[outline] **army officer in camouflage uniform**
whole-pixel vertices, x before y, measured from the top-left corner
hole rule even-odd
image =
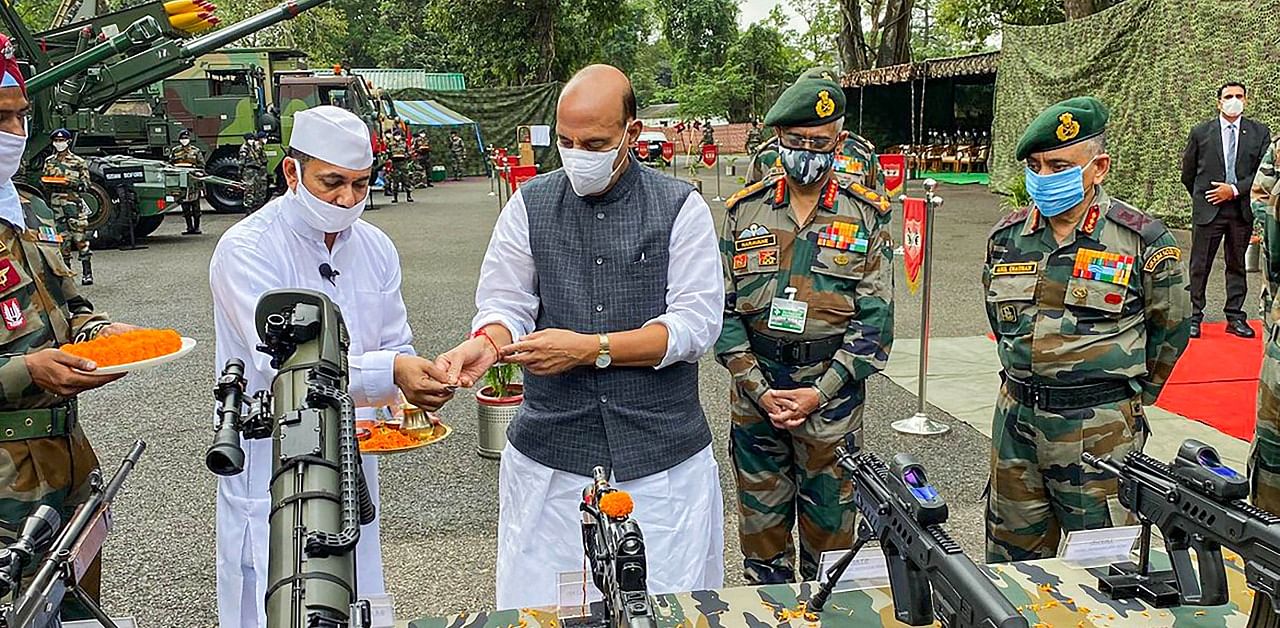
[[[1271,298],[1260,378],[1255,433],[1249,460],[1253,504],[1272,513],[1280,514],[1280,299],[1276,299],[1277,278],[1280,274],[1280,232],[1277,214],[1280,197],[1280,174],[1276,171],[1280,160],[1280,139],[1278,137],[1264,156],[1251,189],[1251,206],[1255,217],[1263,222],[1268,285]],[[1280,616],[1274,614],[1269,596],[1256,594],[1249,626],[1255,628],[1280,626]]]
[[[64,523],[69,521],[75,508],[89,496],[89,473],[99,466],[97,459],[81,427],[76,398],[77,394],[103,385],[121,376],[93,374],[94,364],[56,349],[59,345],[135,329],[119,323],[112,324],[79,293],[59,248],[55,213],[36,195],[16,190],[12,178],[22,157],[26,136],[26,111],[29,105],[9,40],[0,34],[0,266],[0,418],[0,543],[13,543],[25,517],[43,503],[58,510]],[[95,600],[98,596],[100,563],[96,558],[80,583]],[[88,618],[86,613],[68,612],[66,618]]]
[[[792,528],[799,520],[800,574],[805,581],[815,579],[820,553],[850,547],[855,521],[849,482],[834,468],[834,449],[848,432],[860,438],[866,378],[884,368],[893,339],[893,271],[888,199],[858,184],[833,175],[835,156],[848,134],[842,130],[846,97],[830,75],[810,72],[785,91],[764,120],[776,133],[782,167],[729,199],[721,246],[726,292],[724,328],[715,348],[717,359],[731,371],[731,453],[736,475],[745,576],[751,584],[792,582],[796,577]]]
[[[83,204],[80,193],[86,190],[90,178],[87,161],[70,150],[72,135],[67,129],[59,128],[51,133],[50,137],[54,152],[46,158],[43,168],[42,181],[48,187],[52,209],[55,213],[58,230],[62,238],[62,254],[65,264],[69,266],[73,249],[77,251],[82,267],[82,283],[90,286],[93,282],[90,243],[86,232],[88,227],[87,210]]]
[[[184,128],[178,135],[179,144],[169,148],[169,161],[174,165],[191,168],[201,168],[204,163],[204,156],[202,150],[192,143],[190,130]],[[197,235],[203,233],[200,229],[200,213],[199,202],[201,190],[201,184],[193,179],[189,179],[189,186],[181,202],[182,214],[186,224],[184,235]]]
[[[987,517],[987,562],[1018,561],[1055,556],[1060,537],[1067,531],[1106,527],[1128,519],[1114,498],[1118,483],[1082,463],[1082,452],[1118,458],[1142,448],[1148,428],[1143,407],[1154,403],[1188,341],[1190,305],[1185,268],[1175,240],[1161,222],[1109,195],[1101,187],[1112,165],[1105,146],[1106,107],[1093,97],[1081,97],[1054,104],[1033,120],[1016,147],[1016,157],[1026,162],[1027,189],[1035,203],[1002,219],[991,233],[983,274],[988,318],[996,337],[1004,382],[995,407]]]

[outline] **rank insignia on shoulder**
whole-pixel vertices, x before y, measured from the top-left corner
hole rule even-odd
[[[1158,267],[1161,262],[1170,259],[1177,261],[1181,259],[1181,251],[1179,247],[1171,245],[1159,248],[1148,258],[1143,267],[1144,272],[1152,272]]]
[[[6,330],[12,331],[25,326],[26,322],[25,316],[20,302],[16,296],[0,303],[0,313],[3,317]]]
[[[1000,263],[992,266],[991,276],[1020,275],[1037,274],[1038,262],[1018,262],[1016,263]]]
[[[754,223],[741,231],[735,241],[735,251],[740,252],[767,246],[775,246],[777,243],[776,235],[770,232],[766,227]]]
[[[1076,255],[1072,273],[1073,277],[1102,281],[1119,285],[1127,285],[1134,266],[1134,257],[1113,252],[1101,251],[1086,249],[1079,249]]]
[[[732,269],[736,271],[746,268],[748,264],[748,254],[744,253],[734,254],[732,261]]]
[[[63,240],[61,236],[54,228],[47,226],[40,226],[37,231],[39,241],[50,243],[61,243]]]
[[[757,251],[759,266],[778,266],[778,248],[767,248]]]

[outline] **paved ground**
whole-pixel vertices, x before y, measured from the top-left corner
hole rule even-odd
[[[170,219],[142,251],[102,251],[94,258],[98,284],[86,290],[97,306],[121,320],[144,325],[174,327],[202,342],[191,357],[166,368],[132,376],[83,398],[84,421],[107,469],[113,470],[133,439],[146,438],[150,448],[117,502],[115,529],[106,549],[105,599],[111,614],[138,616],[144,626],[212,626],[215,615],[213,551],[214,477],[203,467],[203,454],[209,443],[213,350],[207,263],[216,239],[237,218],[206,215],[204,237],[180,237],[180,219]],[[382,473],[384,559],[399,618],[492,607],[497,465],[475,455],[476,427],[473,399],[463,392],[442,414],[456,434],[442,445],[383,460]],[[478,268],[497,211],[486,180],[444,184],[419,194],[417,203],[383,207],[365,216],[388,233],[399,248],[404,272],[404,294],[419,353],[434,355],[450,347],[467,332]],[[914,412],[915,396],[878,375],[870,383],[866,441],[881,454],[905,451],[918,454],[952,507],[950,529],[970,553],[981,549],[981,492],[986,473],[988,440],[969,426],[939,415],[955,427],[946,437],[928,439],[896,435],[887,424]],[[938,221],[934,331],[941,336],[971,336],[985,332],[978,277],[987,231],[999,215],[996,198],[977,187],[942,189],[948,202]],[[726,498],[733,499],[727,456],[727,376],[709,358],[703,362],[702,399],[714,431]],[[899,280],[897,335],[906,338],[918,336],[918,298],[909,296]],[[735,512],[729,503],[726,557],[730,584],[739,583]],[[1222,307],[1221,275],[1216,276],[1209,310]],[[725,195],[735,186],[725,177]]]

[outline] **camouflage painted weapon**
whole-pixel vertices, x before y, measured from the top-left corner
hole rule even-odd
[[[1087,452],[1082,455],[1084,462],[1119,479],[1119,502],[1137,516],[1147,529],[1153,524],[1160,529],[1173,568],[1171,572],[1146,573],[1145,565],[1136,568],[1131,562],[1112,566],[1111,574],[1102,579],[1105,591],[1112,588],[1118,576],[1133,581],[1135,577],[1175,587],[1178,595],[1172,602],[1185,605],[1208,606],[1224,604],[1228,599],[1228,584],[1221,550],[1224,546],[1244,557],[1246,581],[1252,589],[1271,597],[1274,606],[1280,586],[1280,518],[1246,503],[1249,487],[1247,478],[1223,464],[1214,448],[1195,439],[1186,439],[1169,466],[1135,450],[1118,463],[1109,456],[1100,458]],[[1196,550],[1197,567],[1192,565],[1190,551]]]
[[[612,628],[657,628],[653,606],[647,590],[647,567],[643,536],[637,522],[630,517],[632,503],[629,495],[610,486],[604,468],[596,466],[593,471],[593,482],[584,491],[581,506],[584,549],[590,564],[594,583],[604,597],[603,603],[598,602],[591,605],[592,615],[587,625],[608,626]]]
[[[948,518],[948,509],[943,499],[928,481],[922,466],[909,454],[897,454],[888,467],[871,452],[849,453],[857,450],[850,436],[845,438],[847,447],[837,447],[837,463],[850,477],[856,488],[855,500],[862,515],[858,543],[827,573],[827,580],[807,608],[820,613],[832,588],[862,545],[871,538],[878,538],[888,564],[895,616],[901,622],[914,626],[931,625],[937,619],[946,627],[1028,628],[1026,620],[941,526]]]
[[[145,450],[145,442],[137,440],[117,472],[104,488],[100,470],[93,470],[90,480],[92,493],[89,500],[79,507],[70,523],[59,532],[39,570],[15,601],[0,608],[0,628],[44,628],[48,626],[59,626],[60,606],[69,591],[95,615],[101,625],[111,628],[116,627],[97,604],[79,587],[79,580],[102,548],[109,526],[109,506]],[[25,522],[17,542],[0,552],[0,595],[7,595],[16,588],[24,568],[45,547],[61,523],[56,510],[42,504]]]

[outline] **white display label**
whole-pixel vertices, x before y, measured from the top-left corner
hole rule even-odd
[[[1081,568],[1091,568],[1104,566],[1129,560],[1135,543],[1141,534],[1141,526],[1135,525],[1091,530],[1072,531],[1068,533],[1061,543],[1057,557],[1072,567]]]
[[[567,619],[585,617],[590,615],[589,603],[603,599],[592,581],[589,573],[582,571],[557,573],[557,584],[558,598],[557,617],[562,620]]]
[[[394,606],[393,597],[389,594],[379,595],[367,596],[366,600],[370,603],[371,615],[371,621],[370,628],[395,628]]]
[[[889,576],[885,557],[881,547],[868,545],[862,548],[850,563],[833,589],[834,593],[886,587],[889,586]],[[824,551],[820,557],[819,582],[825,582],[830,568],[846,554],[848,550]]]

